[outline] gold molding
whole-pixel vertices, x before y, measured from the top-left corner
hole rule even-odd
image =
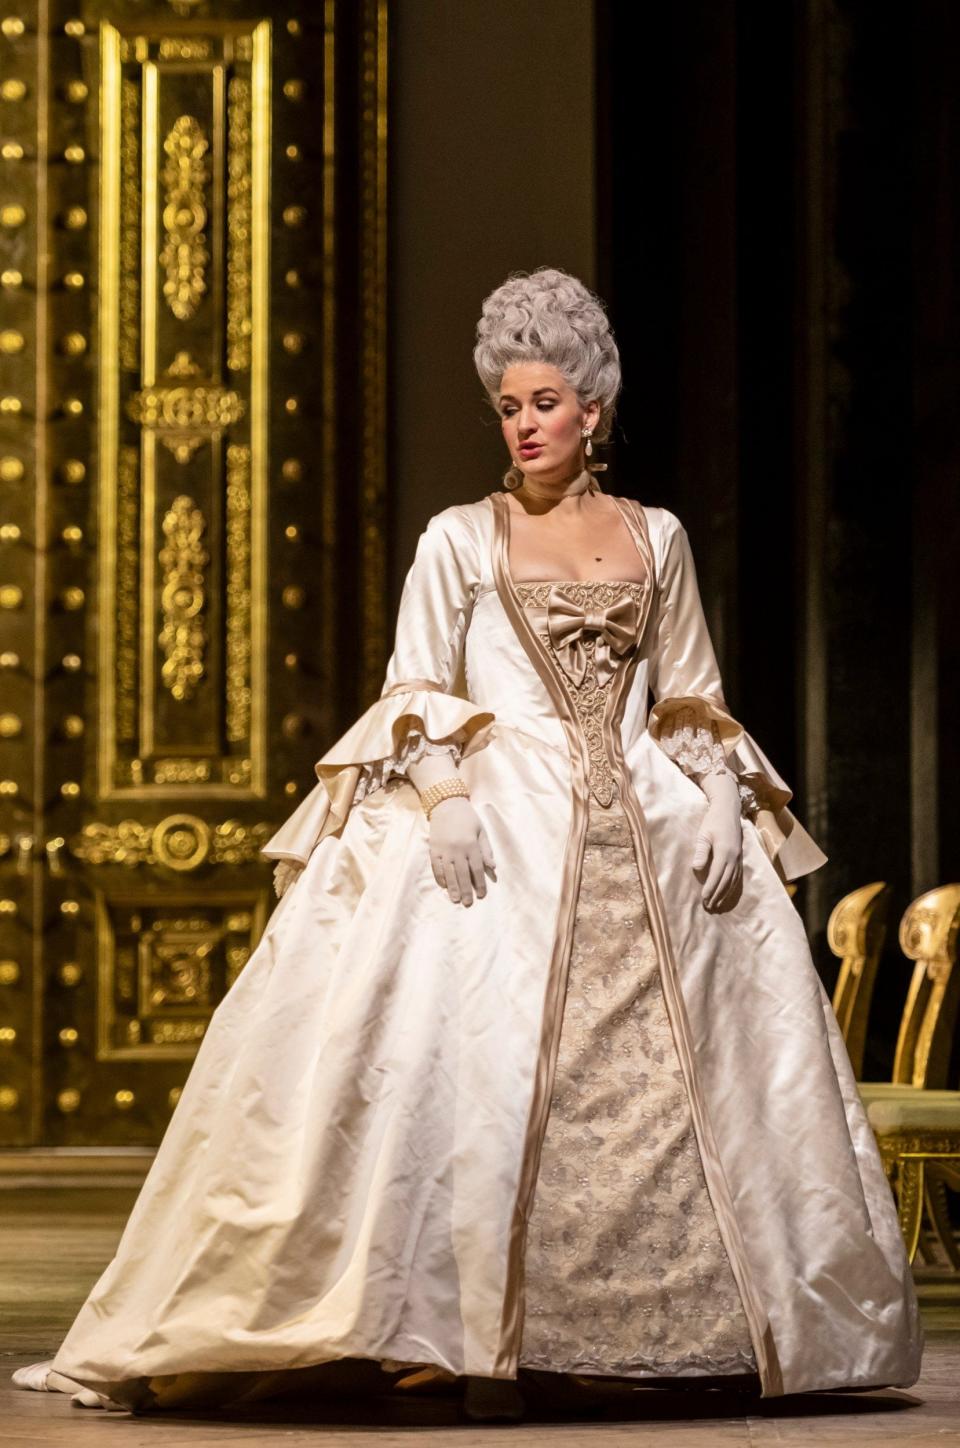
[[[210,41],[206,58],[189,62],[210,76],[210,123],[199,103],[194,116],[167,131],[167,63],[160,65],[162,30],[155,25],[101,26],[101,204],[98,429],[100,506],[98,688],[101,726],[97,773],[98,799],[267,798],[267,548],[270,187],[271,23],[198,21],[190,25],[189,41]],[[208,601],[210,619],[223,608],[228,646],[207,659],[216,699],[204,706],[208,734],[191,759],[158,705],[166,695],[157,640],[162,627],[175,627],[169,606],[161,618],[158,533],[175,497],[189,495],[208,520],[230,517],[224,595]],[[202,332],[193,329],[164,371],[157,350],[174,336],[160,290],[167,263],[159,248],[177,220],[183,245],[203,234],[205,300]],[[139,253],[138,286],[121,292],[121,252],[129,260]],[[172,481],[165,453],[192,470],[187,489]],[[138,103],[140,141],[124,145],[123,126]],[[137,528],[138,577],[131,581],[129,559],[132,526]],[[218,368],[221,355],[234,365],[235,386],[227,386]],[[164,136],[178,140],[163,176]],[[169,208],[186,199],[194,208],[178,221]],[[187,307],[200,300],[198,291],[176,295]],[[126,441],[132,422],[139,432],[139,448]],[[139,197],[140,219],[133,219],[129,198]],[[199,190],[203,190],[204,227],[199,227]],[[137,643],[131,651],[129,629],[137,629]]]
[[[141,203],[139,163],[140,88],[130,78],[122,78],[121,85],[120,175],[119,244],[119,364],[126,371],[136,371],[139,361],[140,307],[140,225]]]
[[[267,890],[212,890],[198,882],[190,889],[166,890],[160,901],[128,891],[122,896],[108,896],[103,889],[94,888],[97,979],[96,1061],[169,1061],[193,1059],[203,1037],[216,1001],[182,1002],[165,1011],[155,999],[150,958],[166,940],[183,942],[187,950],[206,938],[224,946],[224,987],[228,990],[261,937],[266,924],[269,900]]]
[[[230,221],[227,237],[227,318],[226,322],[227,366],[231,371],[247,371],[251,361],[251,338],[252,234],[251,113],[252,95],[250,81],[244,76],[234,75],[228,83],[227,162],[227,192]]]
[[[117,476],[116,513],[117,586],[116,599],[116,731],[118,740],[126,742],[135,740],[138,675],[138,623],[140,603],[137,590],[139,502],[139,455],[136,448],[125,445],[119,449]]]

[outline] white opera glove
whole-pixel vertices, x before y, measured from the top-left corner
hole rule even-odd
[[[485,829],[475,808],[465,796],[452,796],[434,806],[430,815],[430,852],[434,875],[441,888],[446,888],[453,903],[461,903],[469,908],[475,897],[482,898],[486,895],[486,869],[494,879],[495,865],[491,847]]]
[[[486,895],[486,871],[495,879],[495,863],[488,836],[478,813],[467,797],[460,795],[443,799],[431,809],[429,820],[429,850],[434,876],[441,889],[446,889],[452,902],[471,906],[475,897],[482,898]],[[436,755],[428,755],[411,764],[408,771],[410,780],[421,794],[431,785],[445,779],[456,777],[460,773],[448,760]]]
[[[732,904],[739,893],[742,877],[743,836],[741,818],[741,800],[736,777],[728,769],[720,768],[704,774],[698,782],[709,801],[695,844],[692,866],[695,873],[706,870],[701,896],[705,909],[715,913]]]

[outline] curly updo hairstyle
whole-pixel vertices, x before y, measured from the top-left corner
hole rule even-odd
[[[619,353],[602,300],[577,278],[561,269],[542,267],[531,272],[515,271],[484,300],[473,355],[476,369],[491,405],[498,411],[497,399],[504,370],[514,363],[543,362],[557,367],[583,406],[596,398],[602,409],[592,439],[601,443],[609,438],[621,377]],[[512,467],[503,479],[509,488],[520,481]]]

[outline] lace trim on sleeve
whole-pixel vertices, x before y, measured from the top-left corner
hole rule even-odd
[[[741,814],[753,819],[760,804],[754,790],[734,773],[728,765],[716,721],[712,718],[706,718],[691,705],[678,707],[664,724],[659,741],[665,753],[697,784],[708,774],[732,774],[736,778],[741,805]]]
[[[405,776],[409,765],[415,763],[426,755],[447,754],[454,765],[458,764],[462,753],[462,744],[451,741],[437,742],[427,739],[419,729],[411,728],[396,754],[361,766],[361,771],[353,799],[353,805],[357,804],[370,793],[386,784],[392,777]]]
[[[274,889],[278,899],[282,898],[285,892],[295,881],[301,872],[303,867],[297,863],[286,861],[280,861],[274,866],[273,877]]]

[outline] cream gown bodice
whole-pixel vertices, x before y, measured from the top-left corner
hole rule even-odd
[[[588,748],[591,793],[598,804],[609,807],[616,794],[614,765],[604,738],[613,678],[638,643],[637,629],[647,583],[627,580],[541,580],[515,583],[519,603],[533,615],[532,622],[572,702]]]

